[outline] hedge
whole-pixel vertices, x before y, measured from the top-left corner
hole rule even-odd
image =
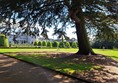
[[[0,47],[9,47],[8,38],[3,34],[1,34],[0,37]]]

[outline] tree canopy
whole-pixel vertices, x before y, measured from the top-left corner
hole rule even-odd
[[[117,0],[75,0],[77,1],[71,0],[14,0],[0,0],[0,18],[1,20],[12,19],[12,22],[15,23],[16,23],[15,19],[23,19],[19,22],[22,26],[26,20],[27,20],[33,24],[34,24],[38,22],[41,26],[46,27],[46,26],[51,27],[53,25],[59,24],[61,21],[62,25],[62,26],[66,26],[68,23],[73,21],[70,19],[68,8],[70,10],[76,11],[78,4],[82,8],[84,16],[85,16],[86,22],[87,23],[98,28],[107,27],[113,26],[114,22],[116,24],[118,19],[117,14],[118,8],[118,4]]]

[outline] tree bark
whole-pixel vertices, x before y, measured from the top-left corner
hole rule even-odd
[[[95,54],[92,49],[89,42],[87,35],[87,33],[85,27],[82,27],[82,24],[78,23],[75,23],[76,27],[76,31],[77,35],[78,43],[79,50],[76,54],[84,55]]]
[[[91,46],[90,45],[90,44],[87,33],[85,26],[85,21],[83,13],[81,8],[80,8],[78,13],[76,14],[76,18],[79,18],[79,21],[75,21],[76,29],[76,31],[78,42],[79,51],[75,54],[86,55],[95,54],[93,51]]]
[[[72,1],[71,5],[68,0],[64,0],[66,5],[68,8],[70,18],[74,21],[75,21],[76,31],[78,42],[78,43],[79,50],[76,54],[84,55],[95,54],[92,49],[90,45],[89,40],[87,34],[87,32],[85,26],[85,20],[83,12],[81,6],[81,1],[76,0],[72,0]]]
[[[87,32],[85,26],[85,20],[81,7],[79,7],[74,11],[75,10],[70,10],[70,14],[69,14],[71,18],[71,19],[75,21],[76,31],[78,42],[79,51],[75,54],[86,55],[95,54],[92,49],[90,45],[89,40],[87,34]]]

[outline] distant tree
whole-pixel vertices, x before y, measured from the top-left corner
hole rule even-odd
[[[112,31],[111,32],[115,33],[114,34],[110,34],[110,32],[108,35],[104,33],[103,35],[103,32],[99,34],[98,34],[94,37],[96,37],[94,40],[94,42],[92,46],[94,48],[103,48],[103,47],[107,49],[111,49],[115,47],[116,47],[117,44],[115,44],[117,41],[118,37],[118,33],[111,30],[112,29],[108,29]],[[103,30],[105,30],[104,28]],[[101,34],[101,35],[100,36],[100,34]]]
[[[113,49],[114,45],[114,41],[111,41],[106,40],[102,41],[95,41],[92,46],[94,48],[100,48],[103,49],[101,48],[109,49]]]
[[[66,48],[70,48],[70,43],[68,42],[66,42],[65,45]]]
[[[46,46],[47,48],[47,42],[45,40],[42,42],[42,46]]]
[[[38,43],[38,46],[42,46],[42,42],[40,40]]]
[[[73,48],[77,48],[77,43],[75,42],[73,42],[71,46]]]
[[[60,44],[56,41],[55,40],[52,44],[52,46],[57,48],[59,45]]]
[[[38,46],[38,41],[35,41],[34,44],[34,46]]]
[[[0,34],[0,47],[9,47],[8,39],[4,34]]]
[[[114,43],[114,47],[118,49],[118,38]]]
[[[51,48],[52,46],[52,42],[48,41],[50,42],[47,42],[47,47]]]
[[[100,41],[95,41],[92,45],[93,48],[101,48],[102,46]]]
[[[65,45],[63,41],[62,40],[59,44],[59,48],[65,48]]]

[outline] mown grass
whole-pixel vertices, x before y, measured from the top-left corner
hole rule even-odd
[[[13,49],[9,49],[5,48],[7,49],[0,49],[0,53],[11,52],[37,52],[46,51],[60,52],[66,52],[75,53],[79,50],[77,49],[72,49],[74,48],[66,49],[60,49],[57,51],[57,49],[41,49],[37,48],[33,49],[17,49],[19,48]],[[106,50],[100,49],[93,49],[95,52],[96,53],[105,55],[113,59],[118,60],[118,50],[112,50],[104,49]]]
[[[104,49],[106,50],[100,49],[94,49],[95,52],[99,54],[102,54],[115,60],[118,60],[118,49],[114,50]]]
[[[46,54],[35,54],[36,51],[37,52],[47,51],[50,52],[48,51],[53,52],[51,51],[56,52],[69,52],[74,53],[78,51],[78,49],[71,49],[73,48],[67,49],[60,49],[57,51],[57,49],[42,49],[36,48],[38,49],[0,49],[0,53],[4,53],[13,57],[20,59],[36,64],[38,64],[45,67],[56,70],[57,71],[64,72],[62,73],[74,74],[75,72],[78,73],[91,70],[94,69],[100,68],[100,66],[97,66],[93,63],[83,63],[85,62],[79,63],[75,63],[76,61],[74,59],[71,61],[63,59],[57,58],[48,57],[48,55]],[[94,50],[96,53],[105,55],[112,58],[116,60],[118,60],[118,50],[110,50],[94,49]],[[18,54],[14,52],[33,52],[34,54]]]
[[[93,69],[100,68],[100,66],[97,66],[92,63],[75,63],[74,60],[71,61],[63,59],[57,58],[51,58],[47,56],[49,55],[43,54],[34,54],[30,55],[24,54],[26,55],[22,54],[8,54],[11,56],[22,60],[27,61],[32,63],[41,65],[41,66],[45,67],[58,71],[65,73],[70,74],[70,75],[76,73],[74,72],[79,73],[81,73],[85,71],[88,71]]]

